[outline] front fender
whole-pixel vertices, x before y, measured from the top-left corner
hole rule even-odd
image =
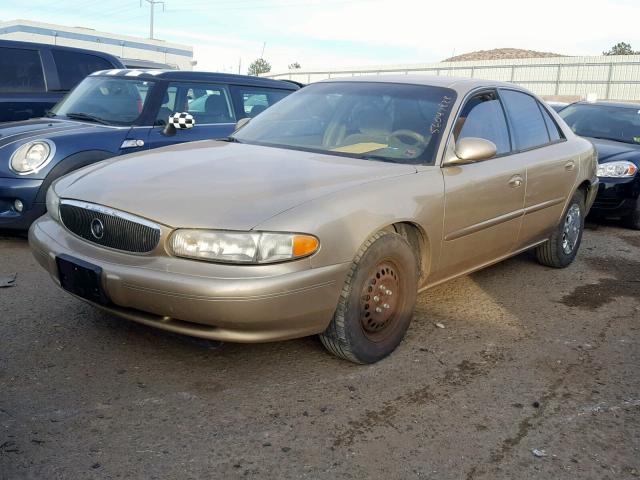
[[[254,227],[256,230],[297,232],[315,234],[320,240],[320,249],[311,259],[312,268],[352,261],[362,244],[374,233],[396,223],[407,222],[417,224],[428,248],[422,261],[423,265],[434,266],[440,254],[444,211],[444,181],[439,167],[431,167],[416,173],[373,181],[302,204],[279,214]]]

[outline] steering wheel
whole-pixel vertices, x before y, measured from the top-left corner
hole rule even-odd
[[[395,138],[401,143],[405,145],[409,145],[413,146],[424,145],[427,143],[427,139],[419,133],[411,130],[405,129],[400,129],[395,131],[390,134],[389,138]],[[403,137],[408,138],[414,140],[414,143],[409,143],[402,140]]]

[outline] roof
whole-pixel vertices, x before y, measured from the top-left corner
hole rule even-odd
[[[132,77],[151,80],[156,79],[175,81],[187,81],[216,82],[234,84],[246,84],[250,85],[283,89],[296,90],[299,88],[295,83],[258,77],[223,73],[186,71],[182,70],[171,70],[153,69],[149,70],[135,69],[115,69],[113,70],[104,70],[91,73],[90,76],[99,76]]]
[[[594,102],[584,101],[574,102],[573,105],[579,104],[590,105],[603,106],[625,108],[636,109],[640,110],[640,102],[620,101],[598,101]]]
[[[77,52],[96,56],[110,59],[116,65],[121,64],[121,60],[117,56],[104,52],[74,47],[56,45],[49,43],[30,42],[11,40],[0,38],[0,46],[10,48],[22,48],[41,49],[43,48]]]
[[[403,83],[401,84],[424,85],[448,88],[463,92],[483,87],[493,87],[500,86],[521,89],[517,85],[509,83],[496,81],[465,77],[442,76],[426,75],[421,74],[397,75],[367,75],[352,77],[335,77],[321,82],[339,82],[343,81],[356,82]]]

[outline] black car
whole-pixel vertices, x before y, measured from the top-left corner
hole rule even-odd
[[[636,229],[640,229],[640,158],[640,103],[600,102],[579,102],[570,105],[561,110],[559,114],[576,134],[588,138],[595,146],[598,152],[599,160],[598,175],[600,179],[599,192],[590,213],[597,217],[616,217],[621,219],[626,226]]]
[[[48,44],[0,40],[0,122],[15,121],[44,116],[47,110],[51,108],[69,91],[92,72],[117,68],[125,68],[121,61],[115,56],[105,53]]]

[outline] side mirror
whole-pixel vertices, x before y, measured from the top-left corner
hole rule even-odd
[[[454,165],[461,165],[483,161],[494,157],[497,152],[497,146],[492,142],[483,138],[471,137],[467,137],[457,141],[454,149],[456,157],[450,159],[445,162],[445,166]]]
[[[190,114],[186,112],[179,112],[169,116],[168,121],[162,133],[167,136],[172,136],[176,134],[177,130],[194,128],[195,124],[195,118]]]
[[[250,117],[247,117],[240,119],[236,124],[234,132],[239,130],[248,124],[251,120],[251,118]]]

